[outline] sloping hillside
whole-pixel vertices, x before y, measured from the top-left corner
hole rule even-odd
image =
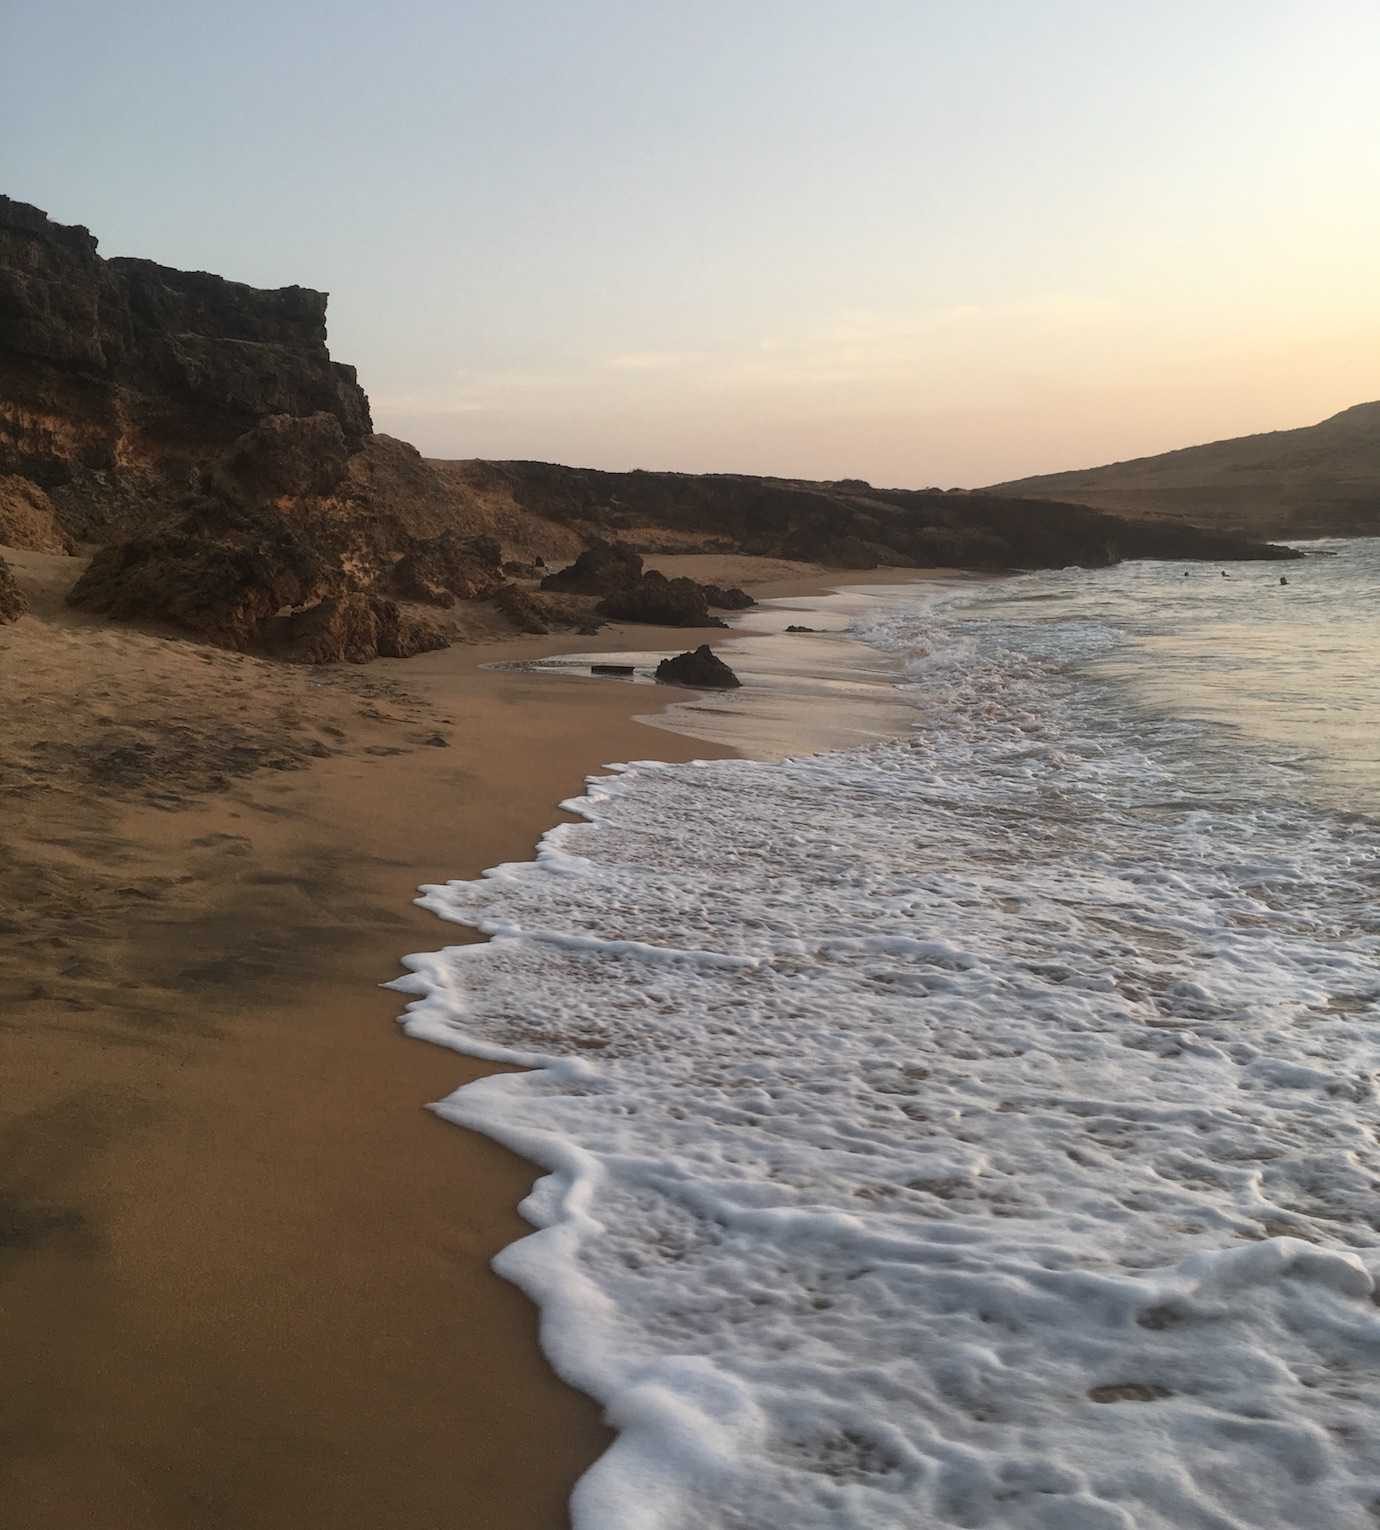
[[[1103,466],[1014,480],[991,486],[990,493],[1071,501],[1126,516],[1193,523],[1219,530],[1261,537],[1380,534],[1380,401],[1359,404],[1313,426],[1235,438]]]

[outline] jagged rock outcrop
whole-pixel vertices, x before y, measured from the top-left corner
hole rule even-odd
[[[494,538],[486,535],[466,537],[450,530],[435,538],[419,541],[393,566],[389,578],[390,585],[402,597],[450,607],[456,599],[485,598],[497,592],[505,583],[501,545]]]
[[[702,585],[707,604],[712,608],[727,610],[738,610],[750,608],[756,604],[754,598],[738,587],[726,587],[710,583]]]
[[[11,568],[4,559],[0,557],[0,624],[12,623],[29,610],[28,598],[18,584]]]
[[[339,588],[339,576],[289,521],[272,511],[238,506],[208,497],[198,500],[175,522],[148,534],[101,548],[68,594],[69,604],[119,618],[166,621],[208,642],[242,651],[256,646],[264,623],[285,609],[316,602]]]
[[[627,585],[602,599],[596,608],[599,613],[613,620],[686,627],[727,626],[726,622],[710,615],[704,587],[686,577],[668,579],[657,570],[648,570],[634,583]]]
[[[726,689],[739,687],[741,682],[731,668],[715,654],[708,645],[702,645],[695,650],[663,660],[658,664],[655,674],[657,681],[701,688]]]
[[[0,476],[0,545],[57,555],[72,554],[76,545],[62,528],[54,504],[38,485],[16,475]]]
[[[544,591],[589,595],[609,595],[623,590],[640,579],[643,572],[643,559],[632,548],[595,538],[571,565],[543,578],[540,587]]]
[[[85,540],[145,529],[168,511],[188,487],[192,469],[220,455],[229,444],[266,415],[333,415],[350,452],[363,446],[371,431],[368,403],[351,367],[332,361],[326,345],[326,294],[295,286],[265,291],[203,272],[180,272],[140,258],[101,259],[95,238],[83,227],[57,224],[38,208],[0,196],[0,473],[18,474],[43,486],[57,505],[67,531]]]
[[[399,657],[444,645],[449,629],[402,609],[384,591],[441,605],[490,595],[502,585],[502,548],[491,536],[463,537],[452,531],[420,538],[409,528],[428,525],[426,505],[382,515],[358,486],[361,459],[378,479],[401,460],[405,470],[421,460],[410,448],[400,456],[386,442],[377,458],[370,448],[353,454],[334,415],[268,416],[232,443],[220,460],[197,471],[198,491],[184,497],[175,514],[144,534],[100,548],[68,597],[71,603],[118,617],[168,621],[206,641],[240,649],[260,647],[306,662],[360,661],[367,656]]]
[[[549,618],[530,593],[513,584],[508,584],[501,588],[495,596],[495,603],[498,609],[520,632],[530,635],[547,635],[552,629]]]
[[[449,646],[450,635],[437,621],[407,611],[392,600],[360,592],[350,592],[337,597],[329,597],[309,609],[274,620],[265,636],[271,648],[281,656],[303,663],[365,663],[377,657],[404,658]]]

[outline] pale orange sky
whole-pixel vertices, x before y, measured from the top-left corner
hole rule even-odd
[[[332,353],[358,366],[379,426],[441,456],[524,456],[589,465],[862,477],[887,485],[976,484],[1313,421],[1380,393],[1380,142],[1375,107],[1380,11],[1373,0],[1161,0],[1135,7],[1080,0],[702,0],[529,0],[516,6],[425,0],[379,16],[366,0],[210,7],[61,0],[13,14],[0,71],[0,186],[100,235],[103,248],[273,287],[293,282],[329,289]],[[21,62],[62,50],[63,92]]]

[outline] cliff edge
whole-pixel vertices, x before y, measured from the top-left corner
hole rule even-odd
[[[266,416],[331,414],[352,451],[362,446],[371,433],[369,403],[352,367],[331,360],[326,341],[327,294],[296,286],[264,291],[203,272],[181,272],[141,258],[102,259],[95,238],[84,226],[56,224],[40,209],[0,195],[0,475],[20,475],[47,491],[70,534],[87,541],[141,529],[167,510],[188,485],[192,469],[213,459]]]

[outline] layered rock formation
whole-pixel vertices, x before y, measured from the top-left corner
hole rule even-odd
[[[362,446],[372,431],[368,403],[351,367],[332,361],[326,346],[326,294],[295,286],[265,292],[206,273],[176,271],[145,259],[101,259],[96,240],[84,227],[56,224],[37,208],[0,196],[0,473],[19,474],[42,486],[56,502],[68,532],[86,540],[144,529],[188,487],[192,468],[215,459],[231,442],[266,416],[331,414],[351,452]]]

